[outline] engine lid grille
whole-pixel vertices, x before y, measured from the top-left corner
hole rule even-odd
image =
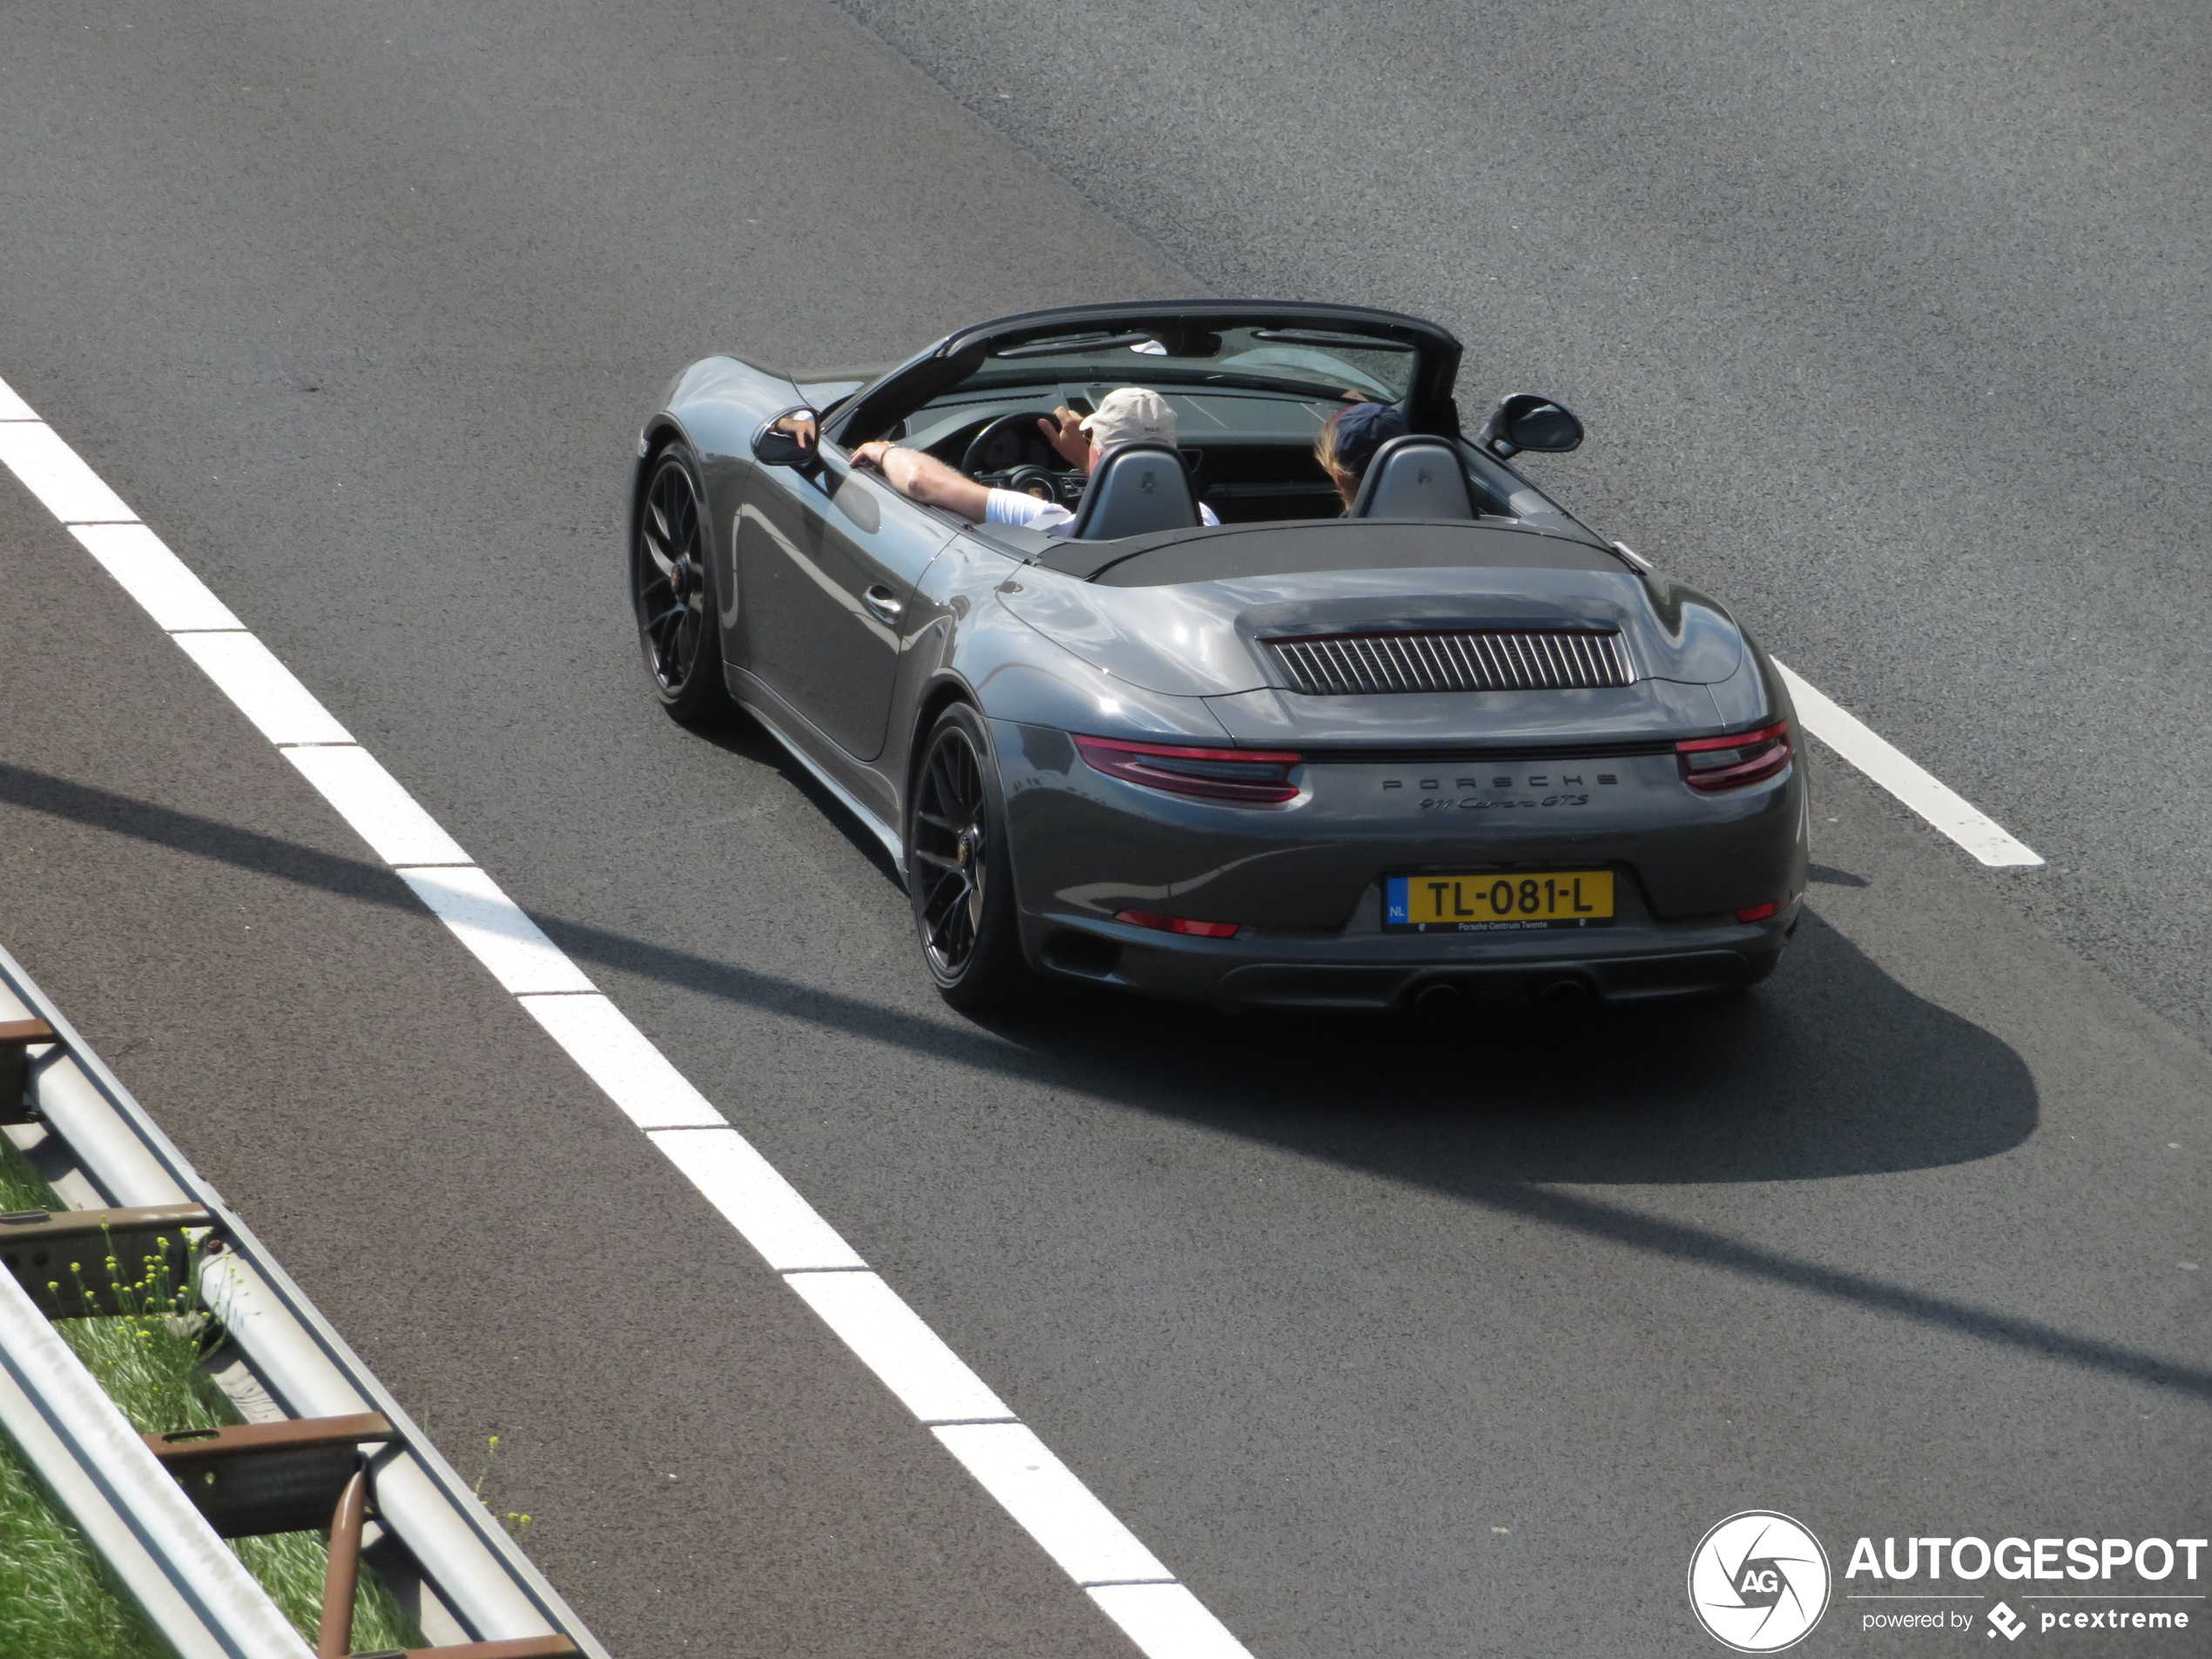
[[[1312,696],[1427,691],[1523,691],[1626,687],[1636,678],[1616,631],[1608,630],[1546,629],[1355,633],[1265,640],[1296,690]]]

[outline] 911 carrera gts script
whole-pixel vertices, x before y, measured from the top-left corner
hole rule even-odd
[[[1417,780],[1424,794],[1420,802],[1420,811],[1572,807],[1587,806],[1593,797],[1585,789],[1586,779],[1594,778],[1597,786],[1617,786],[1619,775],[1612,773],[1581,773],[1537,774],[1521,779],[1502,773],[1457,778],[1449,781],[1459,790],[1510,791],[1518,786],[1531,792],[1546,792],[1541,796],[1477,796],[1437,793],[1446,786],[1445,779],[1433,778]],[[1386,791],[1406,787],[1404,779],[1384,779],[1381,787]]]
[[[1425,797],[1420,803],[1422,811],[1439,808],[1457,808],[1464,810],[1580,806],[1588,805],[1591,798],[1587,792],[1569,795],[1553,794],[1541,799],[1500,799],[1483,797]]]

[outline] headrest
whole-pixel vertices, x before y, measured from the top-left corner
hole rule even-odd
[[[1413,434],[1393,440],[1374,455],[1348,516],[1354,518],[1414,518],[1444,520],[1470,520],[1477,518],[1460,455],[1447,441],[1431,435]]]
[[[1069,532],[1071,540],[1103,540],[1198,526],[1200,519],[1183,458],[1177,449],[1160,444],[1126,443],[1108,450],[1089,482]]]

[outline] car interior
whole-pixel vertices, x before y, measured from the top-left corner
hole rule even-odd
[[[1135,532],[1116,529],[1134,506],[1084,512],[1089,480],[1059,455],[1038,425],[1058,407],[1087,415],[1116,387],[1142,386],[1159,393],[1177,413],[1177,443],[1193,501],[1209,506],[1224,524],[1339,518],[1345,512],[1337,489],[1314,457],[1313,445],[1329,415],[1347,400],[1402,402],[1413,381],[1413,349],[1388,339],[1307,329],[1246,327],[1209,332],[1163,329],[1032,341],[984,357],[975,368],[897,421],[882,435],[924,450],[981,482],[1058,502],[1082,515],[1083,540]],[[1419,433],[1397,442],[1403,457],[1379,456],[1352,516],[1510,517],[1505,489],[1470,474],[1453,443]]]

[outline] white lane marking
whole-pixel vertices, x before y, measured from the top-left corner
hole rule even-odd
[[[163,629],[170,631],[241,631],[244,625],[151,529],[139,523],[73,525],[71,532]]]
[[[1850,713],[1776,659],[1804,727],[1831,748],[1987,867],[2028,867],[2042,866],[2046,860]]]
[[[507,990],[517,994],[597,990],[597,987],[496,885],[487,873],[477,867],[430,867],[397,869],[401,878]]]
[[[367,750],[350,744],[280,748],[280,752],[293,764],[386,862],[396,866],[465,865],[471,862],[467,853]]]
[[[352,743],[352,737],[255,636],[244,631],[222,632],[172,632],[171,637],[188,654],[270,741],[277,745]]]
[[[105,522],[136,522],[137,516],[51,428],[35,421],[0,422],[0,463],[4,463],[57,519],[66,524]]]
[[[1142,1651],[1163,1659],[1246,1659],[1247,1650],[1187,1587],[1180,1583],[1146,1583],[1092,1587],[1087,1592]]]
[[[788,1283],[920,1420],[934,1424],[972,1422],[992,1419],[1013,1420],[1015,1415],[877,1274],[868,1271],[799,1273],[789,1276]]]
[[[36,421],[38,418],[32,408],[9,387],[4,381],[0,381],[0,421]]]
[[[519,998],[524,1008],[630,1119],[641,1129],[728,1127],[727,1121],[609,999],[600,995],[531,995]]]
[[[1083,1585],[1172,1581],[1172,1575],[1116,1516],[1085,1487],[1024,1424],[1010,1423],[938,1426],[931,1431],[1069,1575]]]
[[[865,1260],[735,1129],[652,1130],[649,1137],[764,1258],[777,1271],[802,1276],[811,1271],[866,1268]]]
[[[398,864],[394,870],[632,1121],[704,1121],[713,1127],[648,1127],[649,1138],[903,1403],[936,1422],[932,1432],[1069,1575],[1094,1592],[1101,1606],[1150,1659],[1251,1659],[1245,1650],[948,1347],[867,1267],[857,1252],[667,1062],[481,868],[468,864]],[[202,631],[184,624],[215,621],[220,603],[196,580],[181,588],[135,538],[113,539],[117,578],[311,782],[343,777],[325,796],[381,856],[381,836],[416,839],[422,825],[391,810],[395,797],[421,810],[380,765],[372,784],[352,759],[314,761],[307,745],[352,745],[350,736],[261,644],[221,609],[226,631]],[[60,518],[91,503],[123,505],[47,428],[8,415],[31,412],[0,384],[0,438],[30,431],[33,440],[0,449],[0,457]],[[441,829],[436,851],[467,856]],[[1177,1594],[1143,1602],[1126,1593],[1131,1588]]]

